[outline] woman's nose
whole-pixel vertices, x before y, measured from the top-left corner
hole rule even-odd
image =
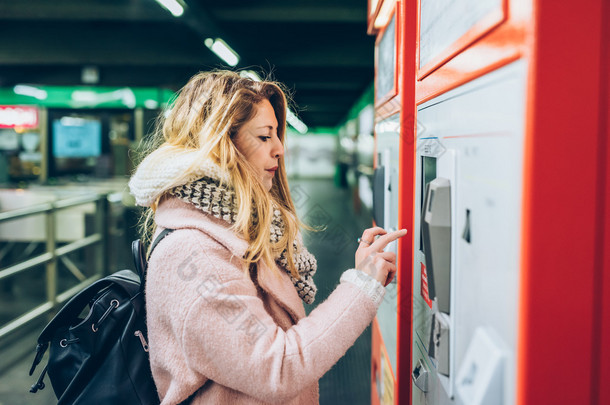
[[[280,138],[275,138],[275,143],[274,147],[272,151],[272,156],[276,158],[279,158],[283,156],[284,154],[284,147],[282,143],[279,139]]]

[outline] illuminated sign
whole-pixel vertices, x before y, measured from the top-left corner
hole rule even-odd
[[[0,128],[13,128],[17,127],[24,128],[38,128],[38,109],[34,107],[8,106],[0,106]]]

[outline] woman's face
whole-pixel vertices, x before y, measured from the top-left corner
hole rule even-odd
[[[237,148],[246,158],[249,163],[254,167],[266,190],[269,191],[272,186],[272,181],[276,171],[277,171],[279,158],[284,155],[284,148],[277,134],[277,130],[278,124],[273,107],[269,101],[265,99],[255,106],[256,114],[253,118],[242,126],[235,137],[234,142]]]

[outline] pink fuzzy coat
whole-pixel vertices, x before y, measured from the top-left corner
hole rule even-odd
[[[276,277],[265,267],[259,268],[256,283],[244,276],[240,261],[247,248],[246,242],[230,230],[225,222],[210,216],[174,197],[162,201],[154,217],[159,231],[163,228],[177,229],[159,244],[150,260],[146,284],[147,318],[152,371],[163,405],[177,404],[194,394],[191,404],[318,404],[318,381],[343,355],[374,318],[380,299],[365,288],[358,279],[345,277],[330,296],[306,317],[301,300],[287,274],[282,271]]]

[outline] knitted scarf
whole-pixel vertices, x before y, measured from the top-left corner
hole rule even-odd
[[[172,188],[169,193],[190,204],[210,215],[223,220],[230,224],[234,224],[237,216],[237,208],[236,197],[233,189],[225,186],[221,187],[219,180],[205,176],[199,179],[183,185]],[[286,248],[274,261],[289,275],[301,299],[308,304],[313,303],[317,289],[313,280],[313,276],[317,268],[316,258],[306,249],[299,235],[293,243],[294,250],[293,259],[296,268],[300,276],[298,279],[292,276],[288,267],[288,261],[286,255]],[[277,243],[284,233],[285,226],[279,209],[274,209],[270,232],[270,243]]]

